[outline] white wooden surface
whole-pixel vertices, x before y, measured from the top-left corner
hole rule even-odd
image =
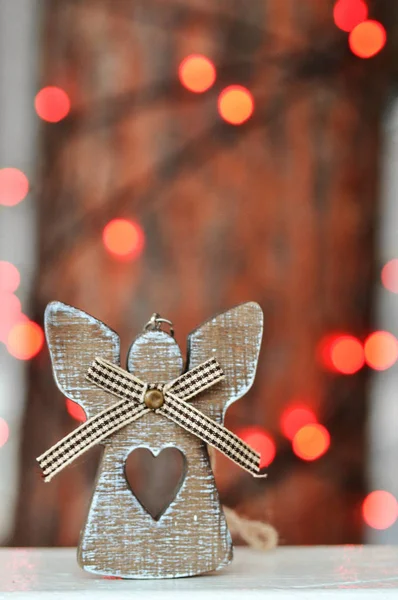
[[[0,599],[10,598],[32,600],[38,599],[73,600],[77,598],[85,600],[122,600],[126,599],[163,600],[227,600],[263,600],[328,599],[341,597],[346,599],[371,600],[398,599],[398,547],[384,546],[346,546],[342,547],[317,547],[295,548],[284,547],[265,553],[243,548],[236,548],[233,564],[223,570],[210,575],[174,580],[118,580],[96,577],[81,571],[77,565],[74,549],[0,549]]]

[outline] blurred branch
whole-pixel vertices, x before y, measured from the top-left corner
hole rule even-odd
[[[60,226],[56,231],[57,237],[48,236],[43,251],[43,260],[49,265],[63,253],[67,253],[76,240],[76,232],[80,231],[86,235],[93,235],[104,226],[107,221],[125,210],[139,218],[159,208],[162,200],[154,200],[166,181],[171,182],[184,171],[194,171],[208,162],[217,151],[217,145],[213,144],[213,154],[209,152],[209,140],[219,139],[220,143],[229,130],[228,141],[234,143],[252,131],[270,125],[274,119],[279,118],[284,108],[295,100],[294,86],[298,83],[304,86],[316,81],[326,83],[341,73],[340,82],[347,94],[358,94],[357,81],[363,71],[362,61],[353,56],[341,39],[341,34],[337,32],[328,38],[319,37],[317,44],[309,43],[300,50],[277,55],[271,52],[265,63],[253,65],[263,69],[275,67],[280,69],[280,89],[274,92],[278,98],[276,105],[264,110],[258,108],[255,114],[242,130],[232,131],[230,127],[218,119],[198,138],[190,140],[158,165],[150,165],[147,171],[101,205],[78,216],[78,220],[73,223],[75,234],[72,239],[66,235],[72,225],[68,223],[64,230]],[[202,100],[182,89],[178,79],[151,84],[145,89],[122,94],[72,112],[67,121],[58,125],[55,153],[51,150],[48,154],[52,170],[56,169],[63,148],[73,136],[83,136],[99,129],[113,127],[117,123],[146,109],[155,107],[157,102],[173,100],[173,108],[198,105]],[[141,181],[147,181],[149,172],[155,167],[165,178],[153,186],[138,198],[134,197],[136,189],[141,189]],[[222,82],[231,78],[235,69],[247,66],[248,62],[243,60],[237,63],[217,65],[219,78]],[[365,101],[370,102],[377,89],[377,81],[369,86],[370,95],[365,95]],[[255,99],[257,107],[262,107],[265,99],[257,92]],[[374,67],[374,76],[377,80],[378,71]],[[279,100],[283,95],[286,100],[282,104]],[[304,94],[304,87],[298,93]],[[215,104],[214,93],[212,97]]]

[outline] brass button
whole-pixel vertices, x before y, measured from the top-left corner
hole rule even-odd
[[[151,409],[155,410],[159,408],[163,405],[164,401],[164,397],[162,392],[160,390],[154,389],[155,390],[150,390],[146,392],[144,400],[146,406]]]

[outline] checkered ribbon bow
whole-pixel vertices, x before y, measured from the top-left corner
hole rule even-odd
[[[224,373],[215,358],[210,359],[167,384],[147,384],[118,366],[101,358],[96,358],[88,371],[87,378],[96,385],[121,400],[88,420],[47,451],[37,459],[42,470],[45,481],[50,481],[52,477],[86,451],[130,423],[138,419],[152,410],[174,422],[224,454],[255,477],[263,477],[259,472],[260,455],[229,430],[208,417],[186,401],[223,379]],[[151,403],[148,399],[152,390],[157,390],[157,403]]]

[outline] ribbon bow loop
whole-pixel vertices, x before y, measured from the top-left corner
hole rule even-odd
[[[187,401],[210,387],[223,380],[225,376],[217,360],[213,357],[170,382],[165,384],[147,384],[119,366],[100,358],[96,358],[87,373],[87,380],[119,399],[119,401],[88,420],[51,448],[37,459],[42,469],[45,481],[49,481],[61,470],[90,448],[124,427],[152,410],[157,414],[165,417],[220,451],[255,477],[265,477],[259,472],[260,455],[229,430],[204,414]]]

